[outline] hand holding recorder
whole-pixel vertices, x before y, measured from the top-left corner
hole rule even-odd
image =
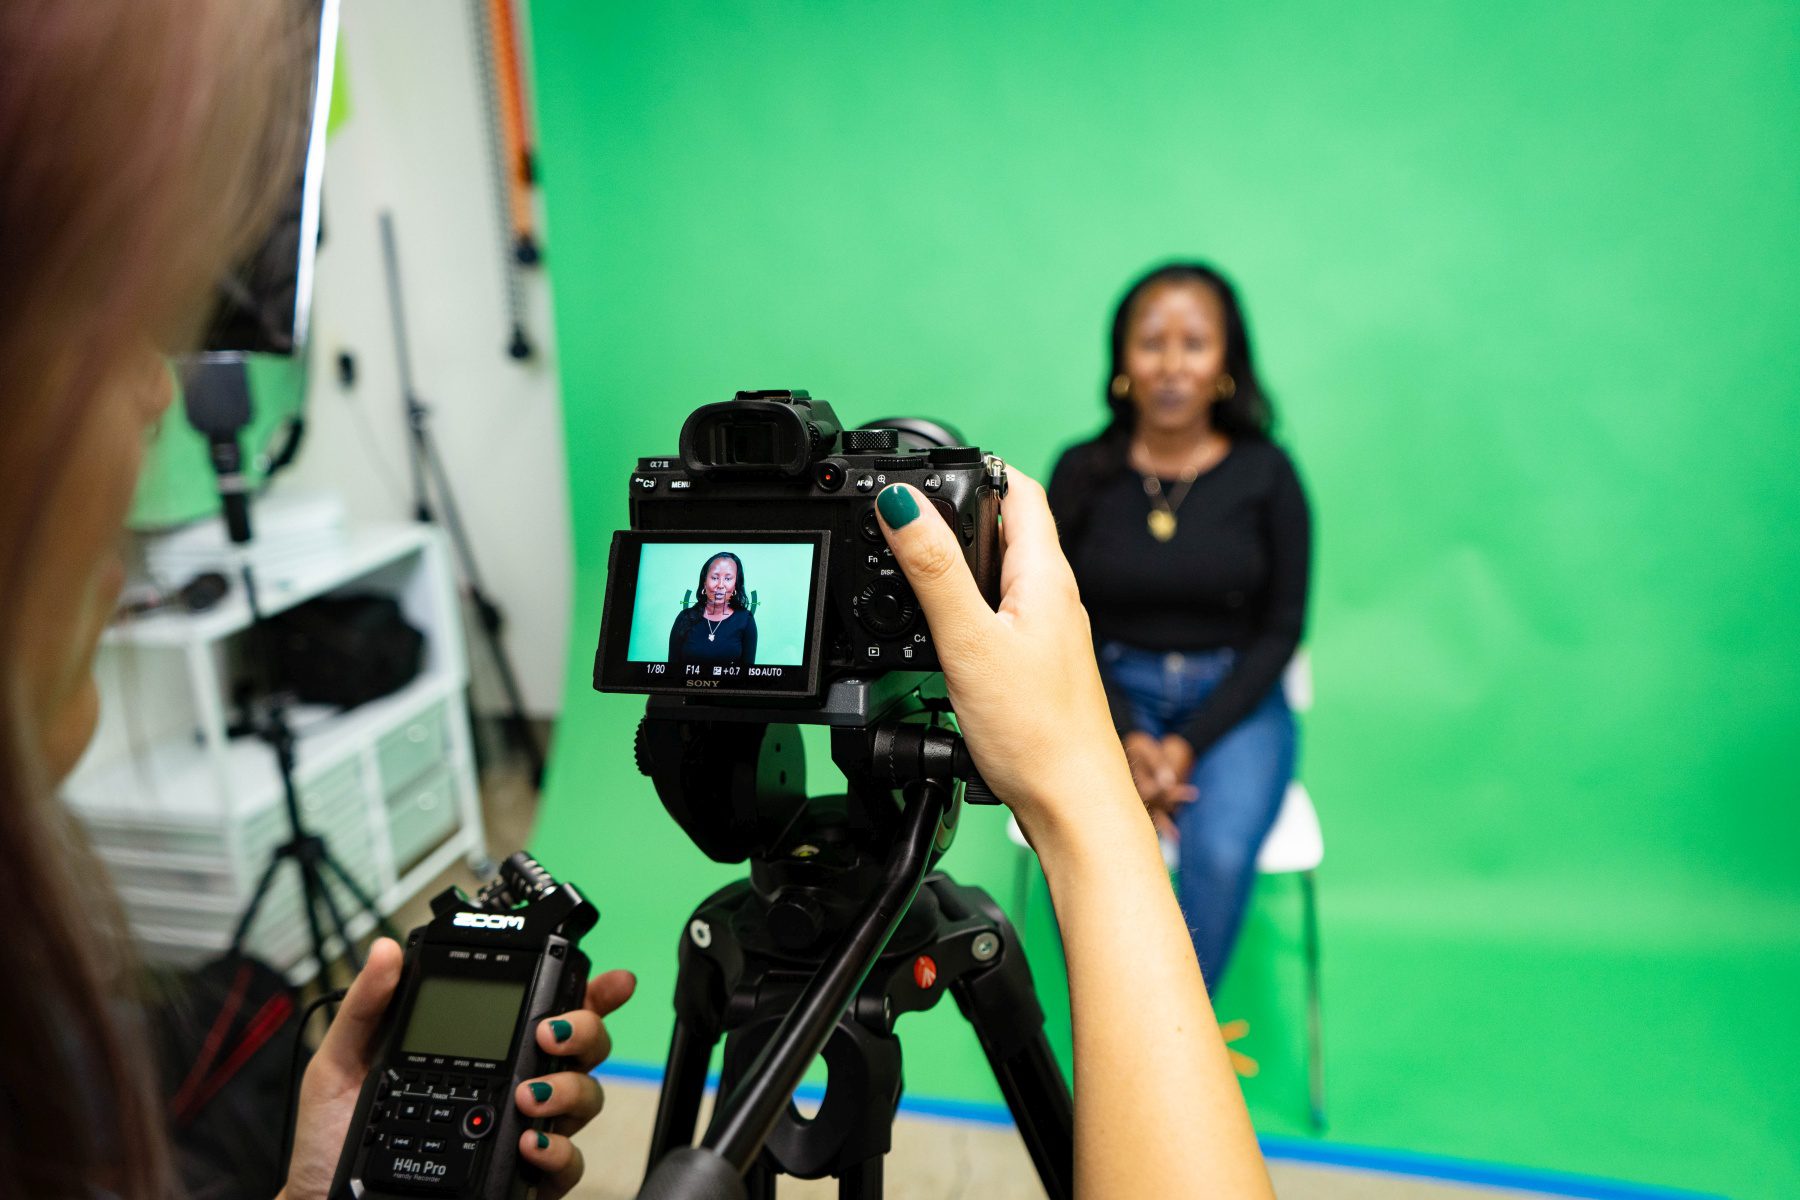
[[[540,1200],[556,1200],[582,1176],[584,1163],[569,1137],[595,1116],[603,1105],[600,1086],[589,1073],[611,1050],[603,1018],[630,998],[636,981],[628,971],[611,971],[590,979],[578,941],[598,915],[573,887],[555,882],[529,857],[518,853],[504,863],[501,876],[472,902],[452,887],[433,900],[434,920],[410,934],[404,957],[393,941],[377,940],[306,1074],[285,1200],[354,1196],[517,1197],[534,1187]]]

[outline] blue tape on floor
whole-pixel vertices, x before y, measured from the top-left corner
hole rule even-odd
[[[1527,1191],[1582,1200],[1725,1200],[1716,1194],[1623,1182],[1540,1169],[1478,1162],[1407,1151],[1365,1147],[1266,1134],[1258,1139],[1267,1160],[1336,1167],[1479,1186]],[[1002,1127],[1012,1127],[1010,1111],[998,1104],[903,1096],[899,1110],[910,1115]],[[659,1065],[609,1062],[594,1070],[598,1078],[660,1085],[663,1073]],[[810,1104],[821,1100],[824,1089],[820,1085],[802,1084],[795,1095]],[[718,1075],[710,1074],[707,1083],[709,1091],[717,1088]]]
[[[1347,1145],[1265,1134],[1258,1139],[1268,1160],[1331,1166],[1497,1188],[1506,1188],[1588,1200],[1724,1200],[1713,1194],[1564,1173],[1544,1169],[1493,1164],[1406,1151]]]

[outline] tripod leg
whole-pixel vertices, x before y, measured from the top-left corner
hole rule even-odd
[[[775,1200],[776,1192],[776,1173],[766,1156],[759,1159],[745,1174],[744,1179],[746,1200]]]
[[[358,911],[366,911],[375,918],[377,931],[382,935],[400,941],[399,935],[387,916],[383,914],[362,887],[326,849],[323,855],[323,863],[338,879],[356,902]]]
[[[314,856],[303,861],[303,870],[309,878],[312,889],[322,905],[331,927],[339,937],[345,958],[349,961],[354,975],[361,972],[362,960],[329,887],[329,882],[320,870],[320,863],[324,862],[335,868],[336,864],[326,854],[322,842],[317,842]]]
[[[1044,1020],[1020,939],[1002,911],[985,892],[940,877],[931,885],[948,914],[975,913],[991,923],[991,931],[976,936],[997,938],[989,967],[962,975],[951,985],[959,1008],[976,1033],[1050,1200],[1066,1200],[1074,1194],[1073,1151],[1073,1100],[1044,1032]]]
[[[1315,874],[1311,870],[1301,873],[1305,907],[1305,951],[1307,976],[1309,1085],[1312,1121],[1315,1131],[1322,1132],[1325,1127],[1324,1067],[1322,1049],[1319,944]]]
[[[681,939],[674,997],[675,1021],[653,1128],[647,1172],[671,1152],[693,1145],[711,1055],[722,1034],[727,995],[731,984],[712,954],[728,952],[731,961],[741,961],[736,952],[729,916],[711,910],[727,895],[749,891],[747,883],[730,885],[697,907],[693,920],[710,917],[709,927],[719,931],[703,950],[687,935]]]
[[[535,787],[542,787],[544,768],[543,753],[525,715],[522,693],[503,640],[501,611],[488,597],[447,476],[433,440],[422,420],[413,424],[415,445],[435,484],[445,520],[444,524],[461,565],[465,583],[508,704],[504,720],[513,740],[526,757]]]
[[[962,1008],[977,1033],[1020,1133],[1050,1200],[1067,1200],[1074,1195],[1073,1146],[1073,1105],[1068,1086],[1045,1038],[1040,1021],[1030,1033],[990,1035],[990,1030],[1004,1030],[1020,1015],[1007,1004],[985,1013],[971,1005]],[[1007,1050],[1001,1048],[1007,1041],[1020,1043]],[[1035,995],[1028,996],[1034,1006]]]
[[[330,991],[330,968],[317,911],[320,881],[311,867],[299,841],[290,844],[290,852],[294,858],[299,871],[302,893],[302,904],[311,939],[313,954],[318,964],[318,978],[323,989]]]
[[[230,951],[235,954],[242,954],[250,930],[271,885],[275,874],[285,857],[279,850],[271,858],[252,893],[251,899],[234,931]]]
[[[717,1038],[717,1031],[696,1030],[678,1015],[675,1023],[652,1134],[649,1167],[653,1168],[669,1152],[692,1144],[705,1087],[706,1073]]]
[[[884,1160],[878,1157],[869,1159],[845,1170],[839,1177],[839,1200],[880,1200],[883,1194]]]

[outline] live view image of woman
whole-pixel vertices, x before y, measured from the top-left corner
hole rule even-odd
[[[756,622],[749,605],[745,570],[738,554],[722,550],[708,558],[700,570],[694,603],[677,614],[669,635],[668,660],[673,664],[750,666],[756,662],[757,635]]]

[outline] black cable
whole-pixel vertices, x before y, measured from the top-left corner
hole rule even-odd
[[[291,1052],[286,1091],[287,1100],[282,1125],[282,1139],[278,1165],[278,1177],[275,1183],[277,1191],[284,1186],[288,1173],[293,1145],[298,1087],[300,1083],[299,1070],[300,1051],[304,1043],[305,1029],[313,1013],[322,1005],[340,1003],[347,994],[348,988],[339,988],[319,996],[304,1006],[297,1021],[293,1048]]]

